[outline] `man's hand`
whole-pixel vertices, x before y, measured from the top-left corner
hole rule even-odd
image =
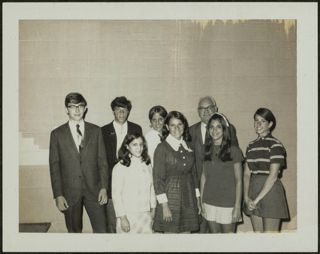
[[[99,193],[98,197],[98,201],[100,205],[103,205],[107,203],[108,201],[107,192],[105,188],[102,188]]]
[[[55,202],[56,200],[56,205],[59,210],[60,211],[62,212],[68,209],[68,207],[69,207],[67,202],[65,198],[63,197],[65,196],[57,196]]]

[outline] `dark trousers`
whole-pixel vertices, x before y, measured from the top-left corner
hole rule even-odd
[[[116,217],[114,208],[112,199],[108,199],[108,203],[104,206],[105,212],[106,221],[107,229],[107,233],[116,233]]]
[[[94,233],[107,233],[106,224],[106,220],[103,206],[99,205],[97,201],[89,200],[84,197],[82,197],[77,203],[71,206],[64,212],[66,225],[69,233],[81,233],[83,226],[83,208],[84,206],[89,217],[92,228]]]

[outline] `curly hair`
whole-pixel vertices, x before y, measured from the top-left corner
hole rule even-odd
[[[115,109],[115,107],[120,107],[125,108],[130,112],[132,108],[132,105],[130,100],[129,100],[124,96],[119,96],[121,97],[116,97],[111,103],[111,107],[113,112]]]
[[[143,150],[141,155],[142,161],[146,163],[148,166],[151,162],[150,157],[149,158],[146,142],[144,136],[137,132],[133,132],[135,133],[128,133],[125,137],[120,149],[119,148],[118,157],[118,162],[119,160],[122,165],[129,167],[131,163],[130,154],[131,154],[127,147],[133,140],[140,138],[143,140]]]

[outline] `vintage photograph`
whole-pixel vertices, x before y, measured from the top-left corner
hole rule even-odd
[[[146,246],[154,246],[154,241],[161,236],[185,240],[192,239],[214,239],[251,236],[263,242],[263,234],[268,240],[273,233],[283,237],[298,234],[300,229],[298,203],[298,176],[303,169],[298,167],[298,120],[299,114],[298,57],[299,53],[298,36],[299,18],[289,18],[231,18],[186,18],[180,17],[129,18],[100,17],[98,18],[17,18],[17,122],[17,219],[18,237],[32,238],[35,233],[41,237],[78,240],[90,235],[100,242],[102,237],[119,242],[123,239],[130,241],[139,234],[151,241]]]

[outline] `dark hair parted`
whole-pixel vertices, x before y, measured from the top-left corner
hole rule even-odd
[[[228,161],[232,160],[231,155],[231,136],[229,126],[230,126],[226,119],[223,115],[219,113],[215,113],[210,119],[207,125],[207,130],[205,138],[205,153],[204,160],[206,161],[210,161],[212,160],[214,143],[209,130],[211,128],[211,124],[213,120],[219,121],[222,127],[223,131],[223,135],[221,144],[217,156],[220,160],[224,161]]]
[[[65,107],[68,107],[68,104],[71,103],[77,104],[82,103],[84,103],[85,106],[87,106],[87,103],[84,97],[79,93],[75,92],[70,92],[72,93],[67,94],[65,98]]]
[[[142,161],[144,161],[148,166],[150,163],[150,156],[149,158],[146,142],[144,136],[137,132],[133,132],[135,133],[128,133],[125,137],[120,149],[119,148],[118,157],[118,162],[119,160],[122,165],[129,167],[131,163],[130,155],[131,155],[129,150],[128,149],[129,144],[134,140],[140,138],[143,140],[143,150],[141,156]]]
[[[256,115],[258,115],[265,119],[265,120],[269,122],[273,122],[273,124],[270,129],[270,133],[271,132],[275,129],[276,125],[276,119],[274,115],[271,110],[270,110],[266,108],[260,108],[255,112],[254,117],[254,119]]]
[[[154,106],[149,110],[149,114],[148,116],[150,121],[151,121],[154,115],[154,114],[159,113],[159,115],[163,117],[164,119],[167,115],[167,112],[165,108],[163,106],[157,105],[158,106]]]
[[[124,96],[119,96],[121,97],[116,97],[111,103],[111,107],[114,112],[115,107],[119,107],[126,108],[130,113],[132,106],[131,101],[129,100]]]
[[[170,112],[169,112],[165,119],[162,131],[162,140],[165,140],[168,135],[169,135],[169,131],[167,128],[168,125],[169,127],[170,120],[174,118],[181,120],[184,126],[184,130],[182,136],[183,140],[187,141],[185,142],[191,141],[191,137],[189,133],[189,128],[187,120],[184,115],[180,112],[176,111],[172,111]]]

